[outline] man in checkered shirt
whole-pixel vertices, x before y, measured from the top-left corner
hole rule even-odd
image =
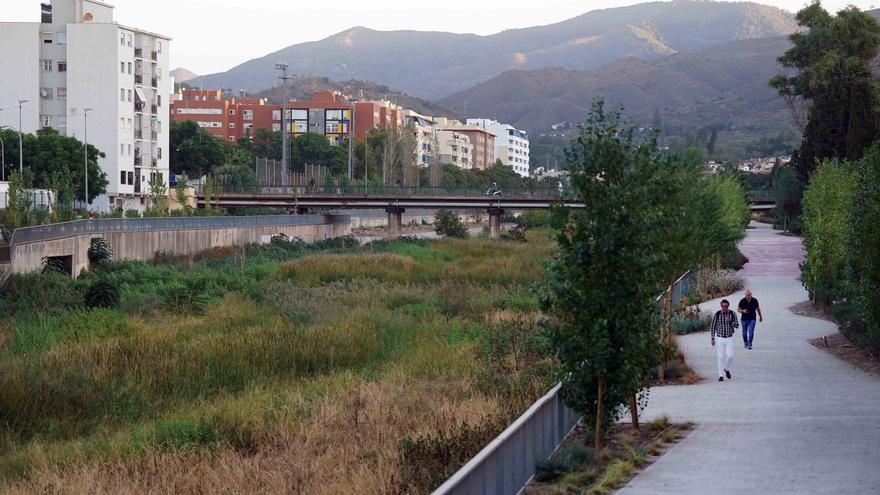
[[[715,314],[710,327],[711,333],[711,344],[716,348],[719,378],[719,381],[724,381],[725,375],[728,379],[732,378],[729,368],[734,355],[733,344],[733,336],[739,325],[736,314],[729,309],[729,303],[726,299],[721,301],[721,309]]]

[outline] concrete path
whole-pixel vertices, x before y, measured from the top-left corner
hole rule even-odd
[[[667,415],[674,421],[694,421],[697,425],[693,432],[620,490],[620,494],[670,495],[745,494],[880,494],[880,380],[809,345],[808,339],[836,332],[836,326],[826,321],[794,315],[786,308],[809,298],[798,279],[798,263],[804,257],[799,238],[781,236],[764,225],[749,231],[741,249],[750,259],[743,272],[764,313],[764,322],[757,325],[753,350],[744,350],[739,336],[732,368],[733,380],[717,383],[716,358],[707,333],[678,338],[689,364],[705,379],[697,385],[652,388],[646,419]],[[728,298],[734,308],[742,296],[741,292]],[[718,301],[710,301],[705,306],[718,309]]]

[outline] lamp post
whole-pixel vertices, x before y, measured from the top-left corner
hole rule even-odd
[[[282,106],[282,114],[281,118],[282,122],[282,164],[284,171],[281,173],[286,173],[289,169],[288,164],[289,156],[288,137],[289,130],[287,124],[287,107],[289,100],[287,81],[292,78],[288,77],[288,64],[279,62],[275,64],[275,69],[281,71],[280,79],[282,80],[284,99]],[[274,181],[274,174],[273,176],[273,183]]]
[[[354,99],[349,99],[349,107],[350,107],[348,136],[349,140],[348,159],[348,173],[349,181],[353,183],[353,141],[355,137],[355,105],[358,100]]]
[[[19,126],[18,130],[19,134],[19,142],[20,148],[19,153],[20,171],[20,175],[23,175],[23,155],[22,132],[22,104],[26,103],[30,100],[24,99],[18,99],[19,117]]]
[[[85,177],[84,186],[84,197],[86,205],[86,211],[88,211],[89,200],[88,187],[88,149],[87,126],[87,116],[89,111],[94,110],[91,108],[83,108],[84,120],[84,179]]]
[[[2,138],[2,134],[0,134],[0,173],[2,173],[2,177],[0,180],[6,182],[5,169],[5,144]],[[0,126],[0,131],[7,127],[4,126]]]

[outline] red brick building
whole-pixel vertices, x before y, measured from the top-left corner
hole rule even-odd
[[[221,90],[185,89],[171,104],[172,121],[193,120],[211,134],[234,144],[242,137],[253,136],[257,129],[281,130],[281,106],[267,103],[265,99],[243,98],[223,98]],[[392,126],[401,129],[403,122],[403,111],[388,102],[353,102],[338,92],[315,92],[310,101],[293,101],[288,106],[289,133],[294,136],[309,132],[324,135],[334,144],[341,142],[349,133],[353,110],[355,135],[362,141],[370,129]]]

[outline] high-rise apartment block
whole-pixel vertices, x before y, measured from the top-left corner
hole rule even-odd
[[[502,164],[510,167],[520,175],[528,178],[530,171],[530,151],[528,134],[507,124],[503,124],[491,119],[467,119],[467,124],[483,128],[495,135],[495,158],[501,160]]]
[[[113,19],[113,6],[97,0],[52,0],[50,4],[41,4],[41,22],[25,23],[0,23],[0,108],[0,125],[19,128],[18,102],[22,100],[21,127],[23,132],[31,133],[43,127],[51,127],[66,135],[86,139],[104,154],[98,163],[108,179],[107,191],[92,203],[91,209],[102,211],[118,208],[144,210],[149,204],[150,184],[162,182],[167,188],[169,173],[169,109],[173,83],[169,71],[169,37],[118,24]]]

